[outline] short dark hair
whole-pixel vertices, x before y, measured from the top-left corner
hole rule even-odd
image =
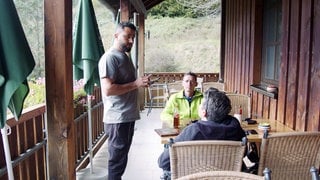
[[[194,73],[190,71],[184,74],[184,76],[185,76],[189,75],[194,77],[195,80],[197,80],[197,75]]]
[[[204,96],[203,107],[206,111],[207,115],[207,120],[210,120],[218,122],[222,122],[225,117],[230,113],[231,109],[231,104],[230,100],[227,95],[223,92],[222,92],[215,88],[210,87],[206,92],[205,90]]]
[[[136,26],[130,22],[120,22],[117,27],[117,30],[121,29],[122,30],[126,27],[127,27],[135,31],[136,31]]]

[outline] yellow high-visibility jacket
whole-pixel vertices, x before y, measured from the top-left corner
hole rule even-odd
[[[198,109],[201,103],[202,103],[203,95],[200,91],[195,90],[194,96],[192,98],[191,104],[186,98],[183,94],[183,90],[181,90],[181,91],[171,95],[168,101],[167,102],[165,107],[161,114],[161,121],[168,125],[170,126],[168,127],[173,127],[173,117],[175,108],[177,109],[179,114],[180,120],[180,127],[184,127],[191,122],[189,121],[201,119],[200,118],[198,114]]]

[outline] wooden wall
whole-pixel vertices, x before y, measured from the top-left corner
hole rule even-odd
[[[222,26],[225,31],[225,35],[222,39],[222,48],[225,53],[222,60],[224,63],[224,80],[227,91],[237,91],[244,94],[250,94],[252,97],[252,116],[276,119],[294,129],[300,131],[320,131],[320,126],[320,42],[316,40],[315,34],[320,32],[320,1],[308,0],[298,0],[294,1],[286,0],[282,0],[282,38],[281,61],[278,98],[273,98],[262,93],[251,89],[250,85],[260,83],[260,77],[262,30],[262,19],[263,5],[262,0],[222,0],[222,6],[224,12],[222,18]]]

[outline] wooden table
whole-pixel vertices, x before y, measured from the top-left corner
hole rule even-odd
[[[277,132],[290,132],[294,131],[294,130],[283,124],[275,120],[265,119],[253,119],[257,121],[257,124],[250,125],[248,124],[244,121],[241,123],[242,128],[245,130],[252,130],[252,129],[257,131],[259,133],[255,135],[251,134],[247,136],[248,140],[248,142],[261,142],[261,140],[263,136],[263,131],[259,130],[258,127],[259,123],[264,122],[265,122],[269,123],[271,128],[270,127],[269,134],[271,134]]]
[[[245,122],[247,121],[243,121],[241,124],[242,128],[247,131],[248,130],[255,130],[259,133],[257,134],[251,134],[247,136],[248,140],[248,142],[255,142],[260,143],[262,139],[263,135],[263,131],[259,130],[258,127],[259,123],[263,122],[267,122],[269,123],[271,128],[269,131],[270,134],[277,132],[290,132],[294,131],[294,130],[283,124],[277,121],[268,119],[253,119],[257,121],[257,124],[254,124],[250,125]],[[163,144],[167,143],[170,138],[174,138],[177,136],[168,136],[164,137],[161,137],[161,143]]]

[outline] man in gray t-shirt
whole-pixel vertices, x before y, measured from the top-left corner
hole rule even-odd
[[[128,154],[131,145],[134,129],[135,121],[140,119],[138,100],[138,88],[143,87],[147,87],[150,81],[149,76],[145,76],[138,78],[136,77],[135,68],[127,53],[131,50],[135,36],[136,28],[132,23],[124,22],[119,24],[114,35],[114,42],[112,47],[101,58],[99,62],[99,71],[104,109],[103,121],[106,126],[106,132],[108,136],[108,150],[109,154],[108,167],[108,180],[116,180],[120,179],[124,172],[127,164]]]

